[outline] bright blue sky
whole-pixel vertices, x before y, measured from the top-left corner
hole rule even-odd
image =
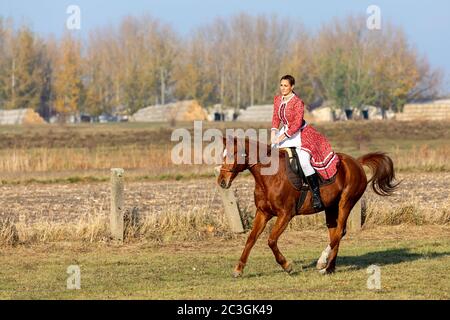
[[[445,87],[446,92],[450,92],[450,1],[446,0],[419,1],[415,0],[345,0],[335,1],[315,0],[311,1],[287,0],[168,0],[131,0],[127,1],[105,0],[0,0],[0,15],[13,18],[16,23],[24,22],[32,26],[34,30],[44,35],[50,34],[61,35],[64,30],[67,17],[66,10],[69,5],[78,5],[81,9],[82,29],[80,30],[81,36],[87,35],[92,28],[112,24],[117,24],[123,16],[147,13],[169,23],[181,34],[187,34],[191,29],[211,21],[218,16],[226,17],[241,12],[252,14],[269,14],[276,13],[279,17],[287,16],[302,23],[311,30],[315,30],[323,23],[334,17],[340,17],[350,14],[365,14],[368,6],[374,4],[380,7],[383,21],[389,20],[397,25],[402,26],[408,35],[410,40],[421,52],[426,54],[433,66],[443,67],[447,75]]]

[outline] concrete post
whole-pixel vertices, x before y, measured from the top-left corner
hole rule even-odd
[[[362,219],[363,211],[365,211],[365,202],[364,195],[355,205],[352,210],[348,219],[348,224],[347,222],[348,227],[347,230],[351,233],[359,232],[361,230],[362,224]]]
[[[244,230],[239,210],[235,195],[232,189],[223,189],[218,185],[219,190],[222,200],[224,206],[225,214],[228,220],[230,228],[234,233],[243,233]],[[220,165],[214,169],[216,179],[220,173]]]
[[[124,169],[116,168],[111,170],[111,199],[110,222],[110,230],[112,239],[122,242],[124,237],[124,186],[123,181]]]

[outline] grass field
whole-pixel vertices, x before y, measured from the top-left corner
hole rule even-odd
[[[345,238],[341,245],[336,274],[322,277],[315,269],[315,262],[327,243],[326,230],[297,232],[289,231],[281,238],[279,246],[288,259],[294,263],[294,275],[288,275],[277,265],[264,237],[260,239],[251,255],[243,279],[232,279],[231,273],[243,247],[245,237],[241,236],[228,240],[213,239],[209,241],[172,243],[164,245],[152,245],[145,243],[116,247],[109,245],[86,245],[74,243],[60,243],[49,245],[3,249],[0,258],[0,299],[226,299],[450,299],[450,280],[448,273],[450,262],[450,228],[438,226],[419,227],[413,226],[371,228]],[[81,290],[67,290],[66,285],[69,276],[66,272],[69,265],[79,265],[81,272]],[[369,265],[378,265],[381,269],[381,290],[368,290],[367,285]]]
[[[356,156],[373,151],[388,151],[394,162],[402,187],[390,198],[377,197],[369,189],[366,193],[367,209],[363,231],[345,237],[341,245],[336,274],[322,277],[314,268],[315,262],[328,241],[323,215],[295,218],[280,240],[280,249],[294,265],[295,273],[289,277],[276,263],[266,241],[271,222],[253,251],[243,279],[231,279],[231,272],[240,255],[247,236],[230,234],[211,165],[175,166],[170,159],[172,127],[165,124],[123,124],[21,127],[17,126],[0,126],[0,266],[0,299],[137,299],[423,299],[449,299],[450,239],[450,122],[406,122],[384,121],[354,122],[350,121],[316,126],[330,139],[335,150]],[[141,218],[137,228],[128,229],[125,244],[119,247],[109,240],[108,224],[109,200],[109,176],[111,167],[125,167],[125,212],[137,209]],[[239,176],[233,184],[247,229],[251,227],[255,209],[253,201],[253,178],[246,173]],[[70,264],[81,267],[81,290],[66,290],[67,268]],[[382,290],[374,291],[367,288],[367,266],[380,265]],[[246,128],[267,129],[271,124],[208,124],[204,128]],[[176,128],[187,127],[192,133],[192,123],[179,123]]]

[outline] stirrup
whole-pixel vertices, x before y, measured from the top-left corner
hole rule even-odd
[[[313,209],[317,211],[321,211],[325,209],[325,207],[323,203],[323,201],[322,201],[320,196],[318,196],[319,202],[319,207],[314,206],[314,199],[315,197],[313,191],[312,193],[312,205]]]

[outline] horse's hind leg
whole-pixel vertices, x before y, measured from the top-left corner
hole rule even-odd
[[[333,238],[337,227],[338,211],[338,206],[336,205],[334,206],[326,209],[325,211],[326,221],[326,225],[328,229],[330,242],[330,244]],[[325,269],[331,252],[331,245],[329,244],[324,250],[319,258],[315,267],[319,270]]]
[[[348,217],[355,203],[355,202],[348,198],[343,195],[343,196],[339,202],[339,206],[336,227],[332,230],[334,228],[329,228],[330,236],[330,250],[327,263],[325,268],[321,270],[321,273],[333,273],[335,270],[337,256],[341,239],[345,234],[346,226]]]
[[[272,217],[266,214],[260,210],[257,210],[252,230],[248,238],[244,249],[239,261],[234,270],[233,275],[235,277],[240,277],[247,262],[250,252],[256,241],[264,229],[267,223]]]
[[[277,245],[278,240],[280,236],[284,231],[292,218],[291,214],[286,213],[279,216],[278,217],[272,230],[268,240],[268,245],[272,250],[276,260],[282,267],[286,272],[290,273],[292,272],[292,268],[291,264],[287,262],[286,258],[281,253]]]

